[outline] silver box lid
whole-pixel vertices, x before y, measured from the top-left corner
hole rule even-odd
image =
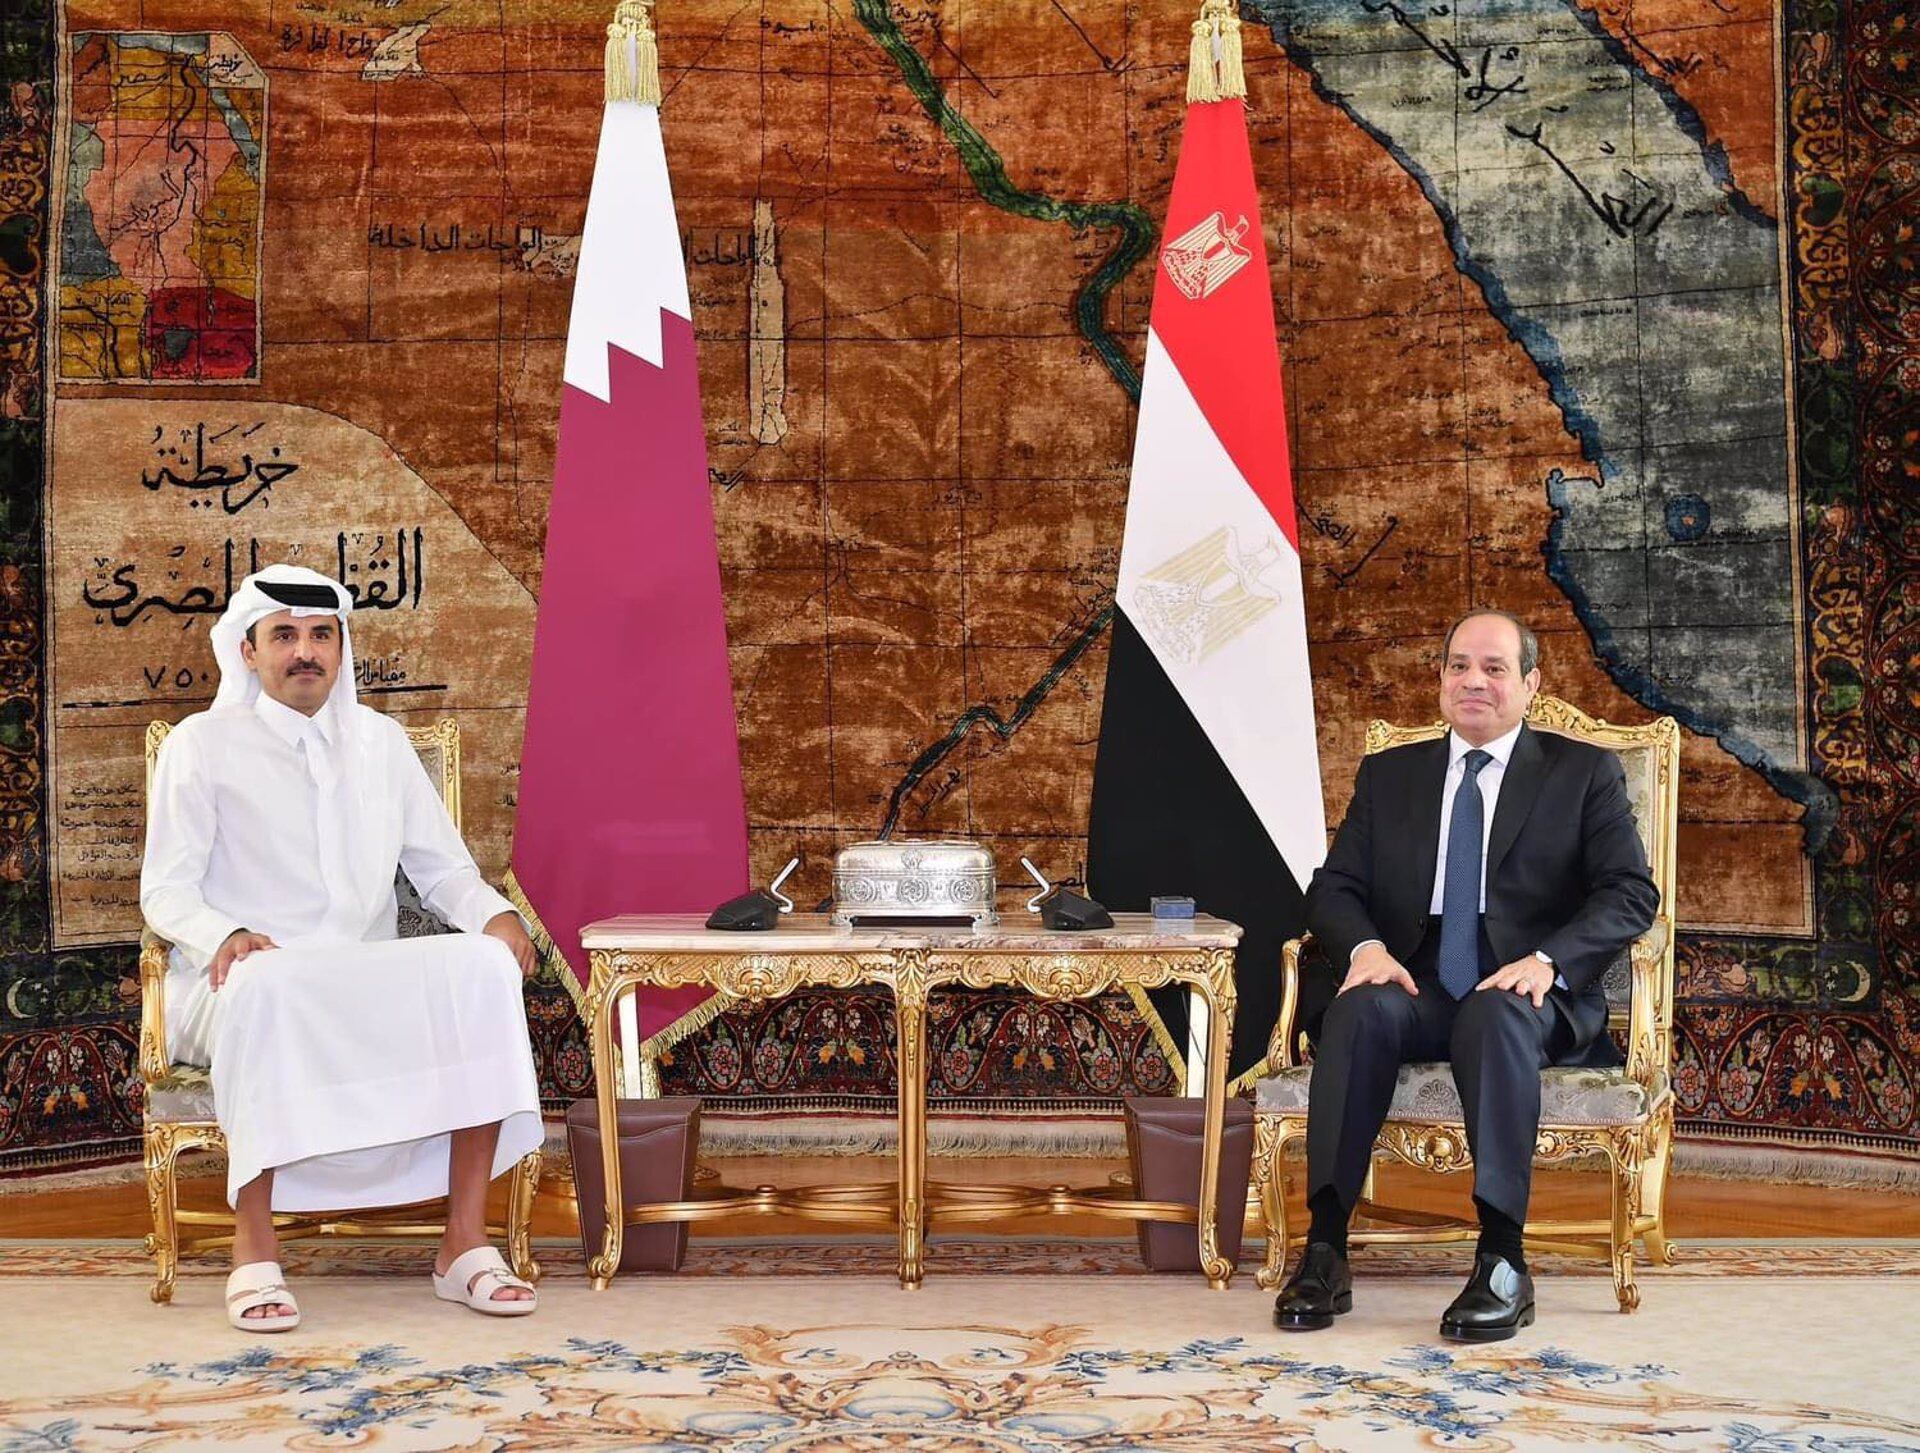
[[[977,925],[995,923],[995,870],[991,852],[980,844],[962,840],[875,841],[852,844],[836,854],[834,869],[834,922],[845,925],[855,918],[903,921],[931,918],[969,918]]]

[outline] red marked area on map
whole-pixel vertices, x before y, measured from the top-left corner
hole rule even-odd
[[[151,376],[156,379],[237,379],[253,375],[257,363],[254,301],[217,287],[157,289],[150,297],[146,344]]]

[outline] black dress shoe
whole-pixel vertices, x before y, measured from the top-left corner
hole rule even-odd
[[[1316,1330],[1331,1326],[1335,1316],[1350,1311],[1352,1306],[1351,1275],[1347,1258],[1325,1242],[1308,1243],[1293,1275],[1276,1299],[1274,1317],[1276,1325],[1285,1330]]]
[[[1439,1331],[1445,1339],[1470,1342],[1489,1342],[1510,1339],[1519,1328],[1531,1325],[1535,1319],[1534,1285],[1529,1274],[1517,1270],[1502,1256],[1488,1252],[1477,1254],[1475,1268],[1463,1290],[1443,1313]]]

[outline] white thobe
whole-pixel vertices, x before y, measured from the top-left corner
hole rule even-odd
[[[274,1169],[273,1208],[307,1210],[402,1204],[446,1194],[450,1131],[464,1126],[503,1122],[493,1167],[496,1175],[542,1143],[542,1127],[518,969],[505,945],[478,932],[511,904],[484,882],[400,724],[357,704],[331,704],[311,719],[263,695],[251,705],[204,712],[180,722],[163,745],[151,788],[140,906],[150,927],[174,945],[167,979],[167,1039],[174,1062],[212,1064],[217,1116],[229,1145],[229,1198],[263,1170]],[[394,868],[403,868],[425,904],[460,934],[399,940]],[[267,935],[279,946],[242,959],[216,994],[206,968],[225,937],[240,928]],[[340,711],[354,712],[355,751],[346,747]]]

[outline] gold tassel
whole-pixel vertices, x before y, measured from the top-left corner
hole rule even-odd
[[[629,101],[658,106],[661,100],[657,45],[649,12],[653,0],[620,0],[613,21],[608,25],[605,55],[605,98],[608,102]]]
[[[634,99],[643,104],[659,106],[662,99],[656,35],[651,26],[647,23],[634,36],[635,92]]]
[[[1200,18],[1193,23],[1190,50],[1188,89],[1189,104],[1246,97],[1240,20],[1233,0],[1204,0]]]
[[[1189,104],[1212,102],[1219,99],[1213,53],[1213,27],[1205,18],[1194,21],[1192,27],[1187,98]]]
[[[605,49],[605,100],[609,103],[632,98],[633,85],[630,37],[610,24]]]
[[[590,1023],[591,1011],[585,987],[580,984],[570,965],[556,945],[537,912],[533,909],[510,867],[504,881],[505,895],[524,919],[543,966],[565,987],[583,1024]]]
[[[1244,99],[1247,94],[1243,63],[1241,21],[1230,3],[1222,6],[1224,13],[1217,22],[1219,43],[1218,52],[1219,73],[1218,90],[1221,99]]]

